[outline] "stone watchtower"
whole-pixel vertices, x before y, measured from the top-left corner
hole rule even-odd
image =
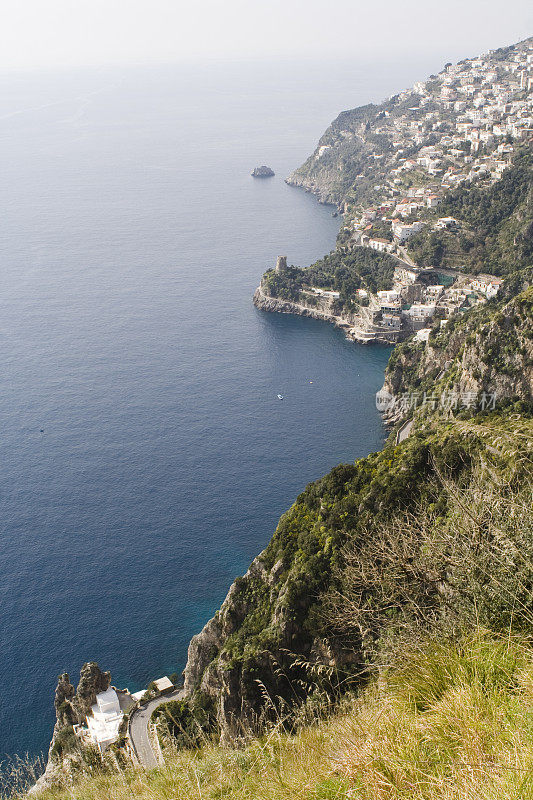
[[[282,271],[287,269],[287,257],[285,256],[278,256],[277,259],[275,270],[278,273],[282,272]]]

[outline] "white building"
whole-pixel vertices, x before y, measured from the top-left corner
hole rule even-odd
[[[396,266],[394,272],[394,281],[401,284],[412,284],[416,282],[419,276],[422,271],[421,268],[405,266]]]
[[[394,244],[385,239],[377,238],[374,239],[370,238],[368,240],[368,247],[375,250],[379,252],[392,252],[394,249]]]
[[[393,330],[399,331],[401,328],[401,317],[399,314],[389,313],[383,313],[382,318],[382,325]]]
[[[174,685],[171,680],[167,676],[163,676],[163,677],[154,681],[155,686],[158,691],[162,693],[168,692],[174,688]]]
[[[378,301],[382,310],[386,310],[391,312],[399,311],[401,308],[401,301],[400,294],[395,290],[385,290],[377,292]]]
[[[96,704],[92,706],[92,714],[86,717],[88,732],[89,736],[93,743],[97,745],[100,751],[103,752],[112,743],[118,738],[119,728],[124,715],[120,707],[119,699],[117,693],[114,688],[110,688],[96,696]]]
[[[481,274],[473,278],[470,285],[473,290],[485,294],[489,298],[494,297],[498,292],[502,284],[502,280],[493,276]]]
[[[487,298],[490,299],[496,296],[500,288],[502,283],[502,279],[493,279],[487,289],[486,294]]]
[[[340,297],[340,293],[336,291],[327,290],[315,287],[310,287],[310,291],[315,294],[315,295],[333,300],[338,300]]]
[[[439,229],[452,229],[458,227],[459,225],[458,221],[452,217],[444,217],[438,219],[437,223],[435,223],[435,227]]]
[[[443,293],[444,289],[444,285],[429,285],[426,289],[427,296],[436,299]]]
[[[392,231],[395,238],[400,244],[406,241],[411,236],[417,232],[423,227],[425,223],[418,221],[414,222],[411,224],[404,224],[397,221],[393,221],[392,226]]]
[[[431,332],[431,328],[422,328],[416,332],[414,337],[414,341],[427,343],[429,339],[429,336]]]
[[[410,309],[403,312],[403,313],[410,318],[413,325],[427,322],[428,320],[432,318],[435,312],[435,304],[413,304]]]

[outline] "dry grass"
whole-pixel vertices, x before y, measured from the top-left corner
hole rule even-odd
[[[382,800],[391,798],[419,800],[474,798],[533,798],[533,700],[532,687],[533,665],[529,649],[510,641],[495,641],[480,635],[460,647],[433,646],[412,656],[407,667],[385,677],[366,694],[354,716],[346,721],[346,731],[337,760],[340,769],[351,778],[352,788],[361,787],[351,795]]]
[[[533,800],[533,651],[525,644],[478,634],[459,646],[432,644],[410,653],[402,665],[387,672],[359,698],[351,701],[331,719],[310,724],[293,737],[282,732],[280,724],[242,750],[227,750],[208,743],[200,751],[180,752],[166,751],[166,767],[149,773],[131,771],[112,776],[94,775],[69,788],[44,793],[42,800],[254,800],[438,800]]]

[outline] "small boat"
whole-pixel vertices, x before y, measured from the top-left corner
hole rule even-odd
[[[283,400],[284,399],[283,395],[279,394],[278,393],[277,397],[279,400]]]

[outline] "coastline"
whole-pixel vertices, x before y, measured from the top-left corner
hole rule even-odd
[[[247,612],[241,590],[243,580],[251,585],[255,582],[270,589],[279,581],[283,565],[280,560],[271,565],[265,562],[264,553],[260,553],[253,561],[246,575],[232,583],[227,596],[217,614],[206,623],[203,629],[191,639],[184,674],[185,682],[184,697],[191,697],[198,687],[219,694],[221,707],[227,726],[221,739],[227,746],[238,737],[237,728],[230,725],[228,721],[237,718],[238,707],[232,701],[232,694],[238,693],[236,672],[231,673],[229,663],[221,658],[219,664],[215,664],[213,652],[221,653],[225,642],[243,625]],[[253,294],[253,304],[259,311],[296,315],[330,323],[336,328],[344,331],[346,339],[364,344],[375,343],[394,347],[407,337],[397,336],[388,338],[379,327],[371,329],[368,324],[367,311],[363,309],[345,315],[334,313],[334,306],[325,302],[318,306],[306,305],[305,295],[311,293],[304,291],[300,294],[301,303],[276,297],[265,292],[262,281]],[[384,427],[398,426],[396,433],[396,444],[402,443],[411,433],[414,424],[413,417],[407,419],[398,405],[396,410],[382,412],[382,420]],[[437,373],[436,381],[443,376],[447,368],[446,352],[438,356],[428,347],[424,354],[426,375],[431,375],[432,367]],[[474,368],[472,357],[465,358],[461,353],[462,379],[461,387],[475,392],[481,385],[468,377],[482,360],[477,359]],[[319,203],[331,203],[331,200],[321,199],[320,190],[286,178],[286,184],[313,194]],[[390,376],[384,371],[384,389],[392,395],[396,394],[402,384],[395,384],[395,375]],[[286,639],[283,643],[292,646],[292,638],[296,635],[287,621],[283,634]],[[404,364],[400,364],[396,372],[401,373]],[[464,383],[465,373],[470,382]]]
[[[196,682],[209,664],[205,660],[205,652],[222,646],[224,640],[233,628],[234,621],[233,617],[239,604],[236,600],[238,579],[230,584],[227,595],[215,617],[208,620],[200,631],[193,636],[189,644],[187,658],[183,673],[184,677],[183,698],[192,696]],[[350,334],[353,329],[354,320],[300,304],[273,298],[264,294],[260,285],[253,294],[253,304],[257,309],[274,313],[291,314],[310,318],[329,323],[346,333],[346,338],[355,341],[359,341]],[[28,792],[28,796],[37,796],[41,791],[51,789],[57,783],[68,779],[70,767],[68,760],[66,765],[59,764],[50,757],[60,729],[57,721],[49,747],[45,770]],[[262,564],[263,551],[254,558],[244,577],[246,580],[252,575],[260,575],[269,585],[275,579],[279,565],[275,565],[272,574]],[[126,738],[129,749],[134,751],[128,726]],[[220,675],[211,675],[208,682],[223,682]],[[229,745],[232,737],[226,732],[225,741]],[[382,341],[378,343],[391,346],[391,342]],[[363,339],[361,343],[369,343]]]
[[[297,315],[311,318],[332,323],[336,328],[348,329],[352,327],[353,323],[349,320],[341,316],[336,315],[301,304],[272,297],[264,293],[261,286],[258,286],[253,296],[253,303],[255,307],[263,311]]]
[[[199,677],[205,670],[208,677],[204,684],[222,685],[225,692],[230,690],[222,675],[208,673],[209,662],[205,662],[205,653],[221,647],[233,629],[236,615],[240,604],[236,599],[239,577],[230,584],[226,596],[220,608],[191,639],[189,643],[186,662],[183,670],[184,684],[182,691],[184,699],[192,697],[196,683],[200,682]],[[368,336],[364,330],[365,320],[357,313],[344,316],[331,311],[273,297],[265,293],[260,282],[252,297],[253,305],[259,310],[271,313],[289,314],[326,322],[343,331],[347,340],[367,345],[373,344],[394,347],[399,339],[387,338],[379,333]],[[61,727],[56,723],[48,750],[45,770],[28,792],[30,796],[38,795],[40,791],[53,788],[57,783],[68,778],[71,767],[67,761],[66,766],[53,760],[50,756]],[[264,568],[262,560],[264,549],[253,560],[243,578],[258,575],[271,586],[275,581],[280,567],[277,563],[271,571]],[[287,184],[313,195],[317,203],[336,206],[342,214],[342,207],[329,198],[320,198],[320,192],[287,180]],[[222,737],[222,741],[229,746],[237,732],[228,730]],[[396,423],[396,419],[389,420],[381,413],[382,424],[386,430]],[[128,725],[126,739],[129,751],[135,752]]]
[[[262,311],[297,315],[331,323],[336,327],[345,331],[347,339],[362,344],[376,344],[394,346],[401,340],[396,336],[386,336],[383,331],[377,330],[369,332],[368,323],[365,325],[362,317],[356,314],[345,317],[331,313],[326,310],[311,307],[303,304],[285,300],[265,294],[260,283],[253,295],[253,303],[255,307]]]

